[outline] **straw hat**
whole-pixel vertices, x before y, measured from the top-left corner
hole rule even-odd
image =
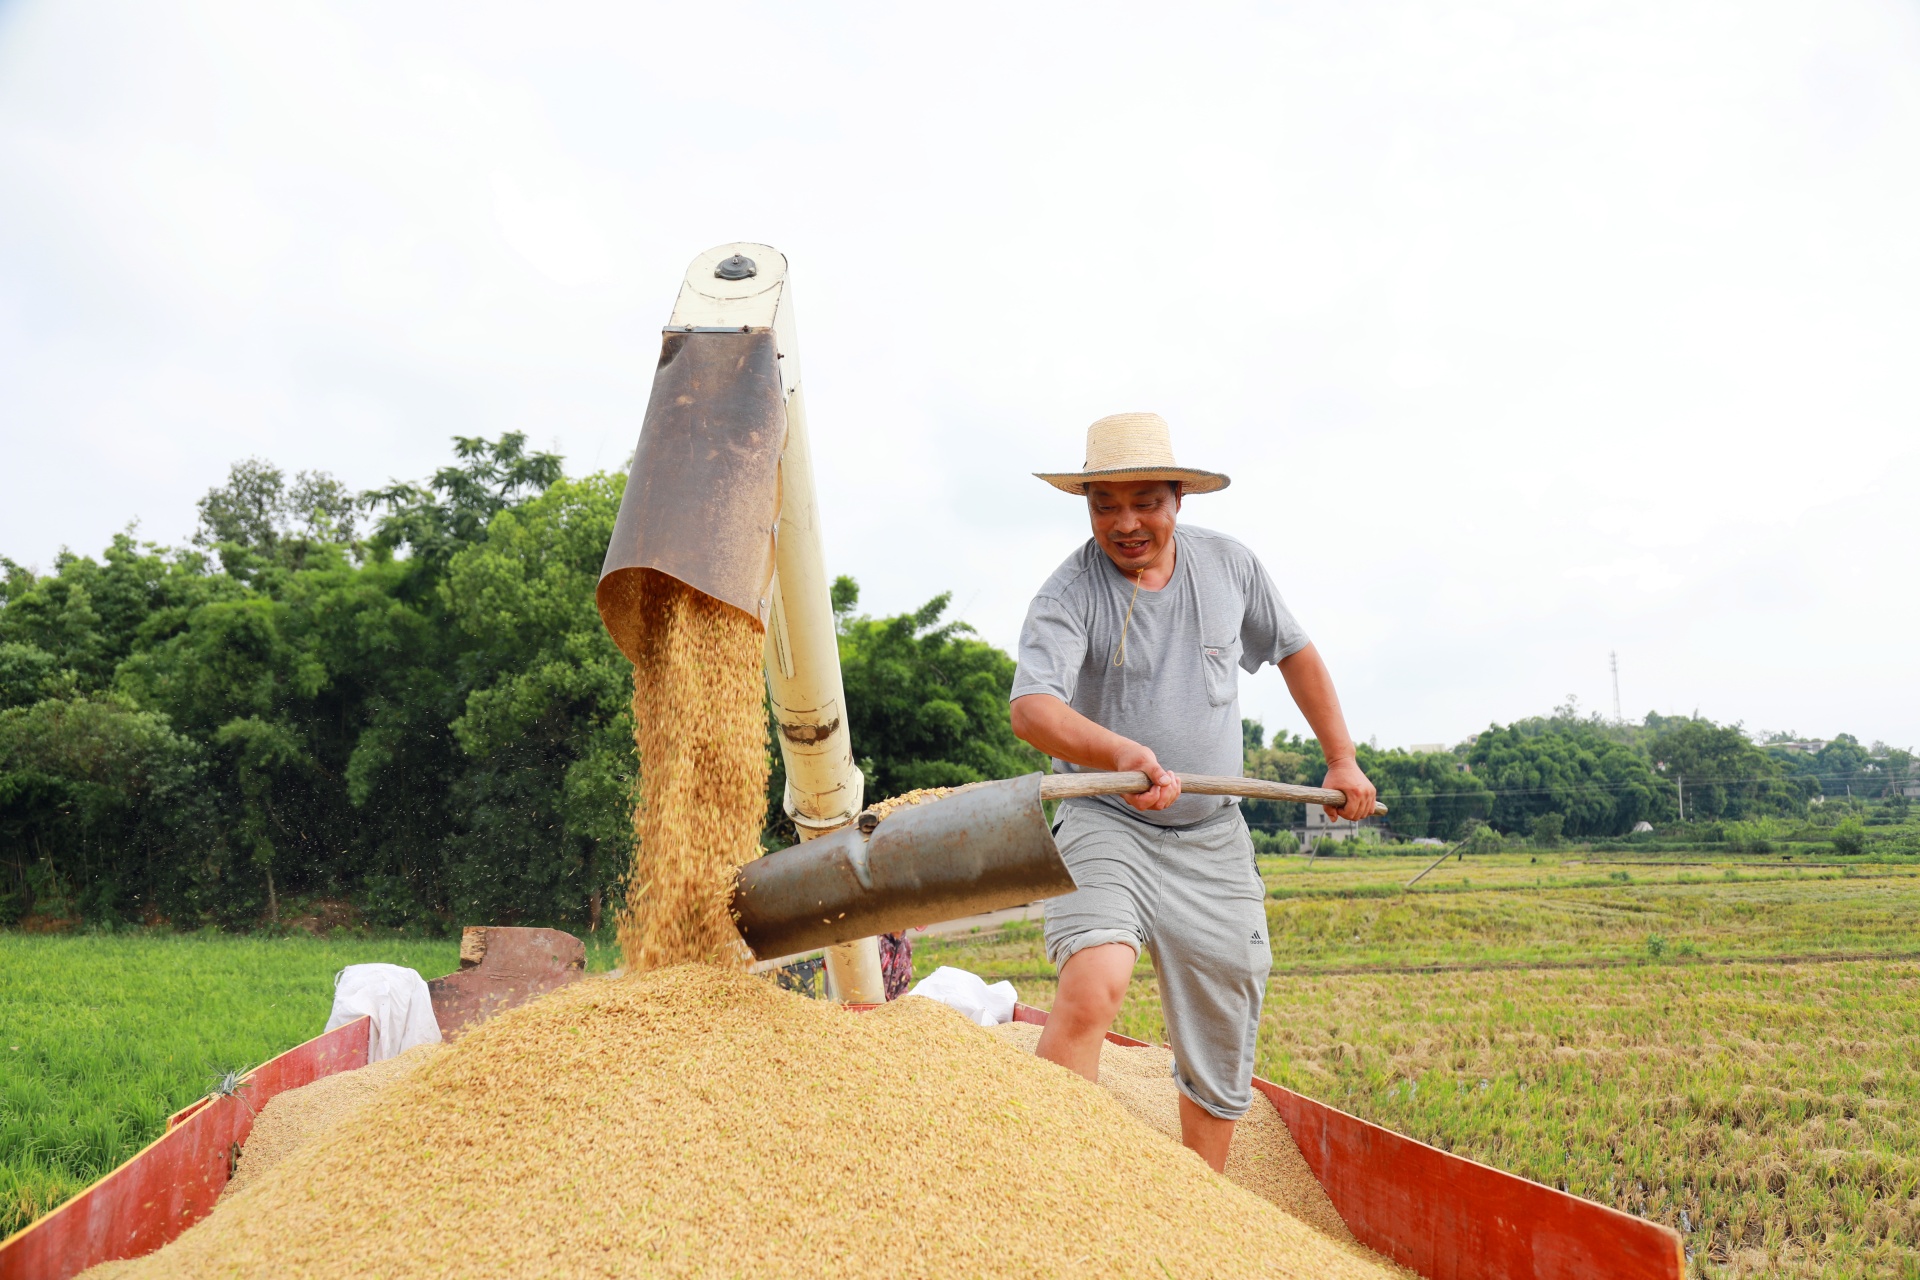
[[[1069,473],[1033,473],[1039,478],[1064,491],[1084,495],[1089,482],[1099,480],[1122,481],[1166,480],[1180,482],[1183,494],[1216,492],[1231,484],[1227,475],[1177,465],[1172,451],[1168,424],[1159,415],[1151,413],[1123,413],[1101,418],[1087,429],[1084,469]]]

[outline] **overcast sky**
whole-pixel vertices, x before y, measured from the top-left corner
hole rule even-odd
[[[0,554],[45,568],[62,546],[94,555],[129,520],[163,543],[191,534],[196,499],[248,454],[370,486],[441,466],[451,436],[523,430],[579,473],[621,466],[634,444],[676,283],[696,252],[736,238],[773,243],[792,261],[832,570],[857,576],[870,611],[901,611],[942,590],[989,640],[1011,647],[1030,594],[1086,533],[1084,507],[1026,474],[1079,465],[1085,424],[1108,412],[1150,408],[1171,419],[1181,461],[1231,473],[1231,490],[1190,500],[1183,515],[1252,545],[1332,665],[1356,733],[1385,745],[1451,741],[1564,700],[1611,713],[1608,653],[1618,651],[1624,711],[1691,712],[1809,735],[1920,742],[1920,8],[1897,2],[1136,6],[187,4],[0,2]],[[1272,670],[1243,681],[1243,708],[1273,727],[1305,728]]]

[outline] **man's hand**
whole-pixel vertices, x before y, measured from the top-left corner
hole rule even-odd
[[[1029,694],[1013,700],[1010,711],[1013,733],[1048,755],[1085,768],[1107,771],[1135,771],[1145,773],[1155,785],[1146,792],[1121,797],[1136,810],[1163,810],[1181,796],[1177,777],[1160,765],[1151,749],[1098,725],[1051,694]]]
[[[1181,793],[1179,780],[1176,775],[1162,768],[1151,750],[1140,744],[1122,739],[1125,744],[1116,754],[1113,766],[1115,772],[1142,771],[1155,786],[1145,792],[1125,795],[1121,797],[1129,806],[1142,811],[1164,810],[1176,801]]]
[[[1330,820],[1342,818],[1355,821],[1372,816],[1377,796],[1376,788],[1367,778],[1354,759],[1350,757],[1330,763],[1322,785],[1328,789],[1340,790],[1347,795],[1347,804],[1341,809],[1325,806],[1324,811]]]
[[[1342,808],[1322,807],[1329,819],[1361,820],[1373,814],[1377,792],[1357,764],[1352,743],[1330,674],[1311,642],[1279,662],[1280,670],[1296,703],[1310,724],[1329,764],[1323,787],[1344,792],[1348,801]]]

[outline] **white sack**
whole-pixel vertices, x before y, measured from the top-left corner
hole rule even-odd
[[[926,978],[914,985],[906,994],[934,999],[957,1010],[980,1026],[989,1026],[1011,1022],[1017,998],[1016,991],[1011,982],[1001,981],[990,985],[973,972],[942,965]]]
[[[381,1062],[421,1044],[439,1043],[442,1039],[425,980],[413,969],[392,964],[370,963],[347,966],[336,975],[334,1001],[325,1031],[334,1030],[362,1016],[371,1016],[368,1063]]]

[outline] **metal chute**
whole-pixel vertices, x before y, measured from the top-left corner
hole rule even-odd
[[[792,954],[878,932],[892,932],[1014,906],[1072,891],[1076,886],[1053,841],[1042,806],[1042,776],[1038,774],[976,785],[953,797],[899,810],[867,833],[855,825],[749,863],[742,869],[733,904],[743,939],[762,958]]]
[[[767,623],[780,503],[780,459],[788,432],[774,334],[764,329],[719,333],[666,332],[652,394],[596,593],[598,607],[610,634],[631,659],[636,656],[633,613],[639,572],[655,569]]]

